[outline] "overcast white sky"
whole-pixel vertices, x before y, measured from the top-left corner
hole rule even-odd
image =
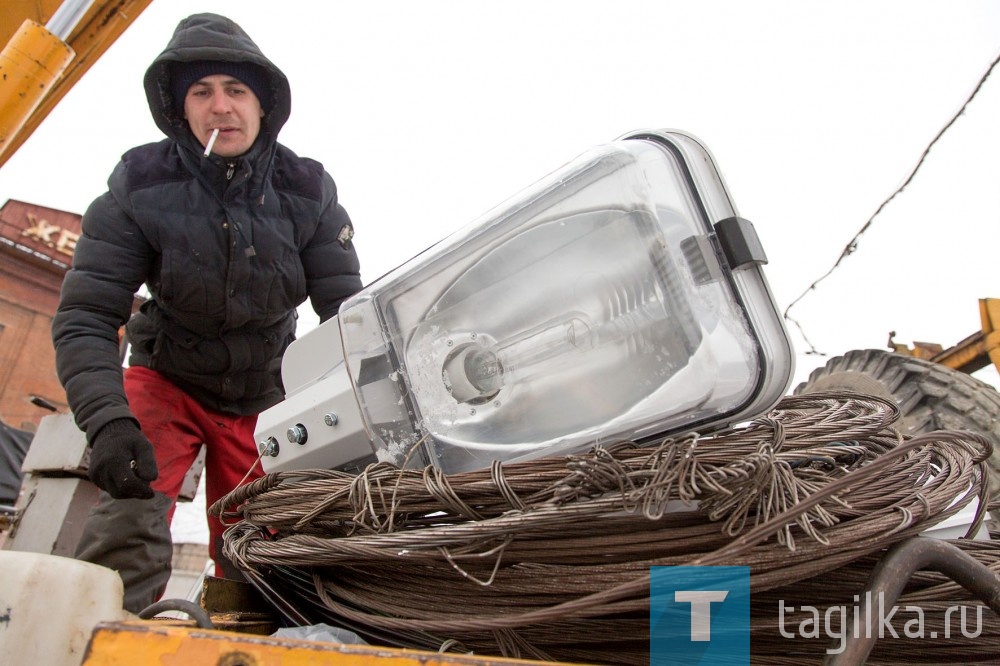
[[[179,19],[201,10],[226,14],[241,24],[291,80],[294,112],[280,139],[299,153],[321,160],[333,175],[356,227],[364,280],[367,284],[590,147],[643,127],[677,128],[698,136],[715,155],[741,215],[753,221],[771,261],[765,271],[781,311],[827,270],[882,201],[902,183],[928,143],[960,107],[1000,51],[1000,3],[993,0],[684,1],[478,0],[319,2],[308,0],[155,0],[0,172],[0,201],[13,198],[80,213],[98,195],[120,154],[133,145],[159,139],[140,86],[144,70],[166,44]],[[998,71],[932,152],[910,187],[879,216],[850,259],[791,311],[817,349],[831,356],[856,348],[884,348],[891,329],[900,341],[927,340],[950,345],[979,329],[978,298],[1000,295],[1000,75]],[[804,353],[809,347],[793,327],[798,382],[827,358]],[[203,540],[201,521],[195,518],[177,539]],[[996,384],[995,370],[976,375]]]
[[[329,2],[303,0],[155,0],[0,172],[0,200],[13,198],[80,213],[100,191],[120,154],[133,145],[162,138],[150,117],[140,82],[145,69],[166,44],[179,19],[201,10],[226,14],[241,24],[292,81],[293,114],[280,139],[299,153],[321,160],[333,175],[355,226],[366,284],[582,152],[637,128],[668,127],[694,133],[713,151],[741,215],[753,221],[771,261],[765,271],[781,310],[831,267],[843,248],[886,197],[902,183],[925,147],[962,104],[1000,51],[1000,3],[993,0],[700,1],[468,0]],[[910,187],[885,210],[839,270],[791,311],[817,349],[831,356],[855,348],[884,348],[890,329],[900,341],[927,340],[950,345],[979,329],[977,298],[1000,295],[997,265],[1000,235],[1000,76],[997,72],[933,151]],[[809,347],[793,326],[798,382],[826,358],[804,353]]]

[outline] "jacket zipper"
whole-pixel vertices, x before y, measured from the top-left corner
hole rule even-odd
[[[227,162],[228,169],[225,176],[227,181],[231,180],[235,172],[236,166],[236,162]]]

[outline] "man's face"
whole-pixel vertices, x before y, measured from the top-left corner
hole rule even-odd
[[[234,157],[247,153],[259,133],[261,120],[264,114],[257,97],[251,89],[240,81],[228,75],[209,75],[194,83],[187,91],[184,102],[184,114],[192,132],[202,146],[207,146],[214,129],[220,129],[219,134],[212,147],[212,152],[224,157]]]

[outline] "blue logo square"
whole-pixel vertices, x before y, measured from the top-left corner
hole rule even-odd
[[[745,566],[652,566],[650,570],[650,664],[695,664],[712,665],[719,664],[750,665],[750,569]]]

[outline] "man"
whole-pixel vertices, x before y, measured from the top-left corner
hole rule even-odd
[[[351,222],[338,200],[335,183],[318,162],[299,157],[275,140],[290,111],[289,81],[236,23],[215,14],[197,14],[181,21],[167,47],[148,69],[143,83],[153,117],[168,139],[128,150],[109,178],[109,191],[95,200],[85,214],[72,270],[67,274],[53,328],[58,373],[78,425],[86,432],[91,449],[89,476],[104,492],[87,521],[77,557],[118,570],[125,584],[125,608],[136,613],[160,598],[170,574],[171,547],[169,521],[185,474],[204,443],[206,447],[206,501],[209,506],[248,477],[258,458],[253,436],[257,414],[283,398],[279,362],[294,336],[297,306],[308,297],[322,321],[335,315],[342,301],[362,288]],[[221,553],[222,523],[209,516],[210,550],[218,576],[240,576]],[[119,355],[119,329],[124,322],[132,353],[123,376]],[[130,320],[133,296],[144,282],[151,296]]]

